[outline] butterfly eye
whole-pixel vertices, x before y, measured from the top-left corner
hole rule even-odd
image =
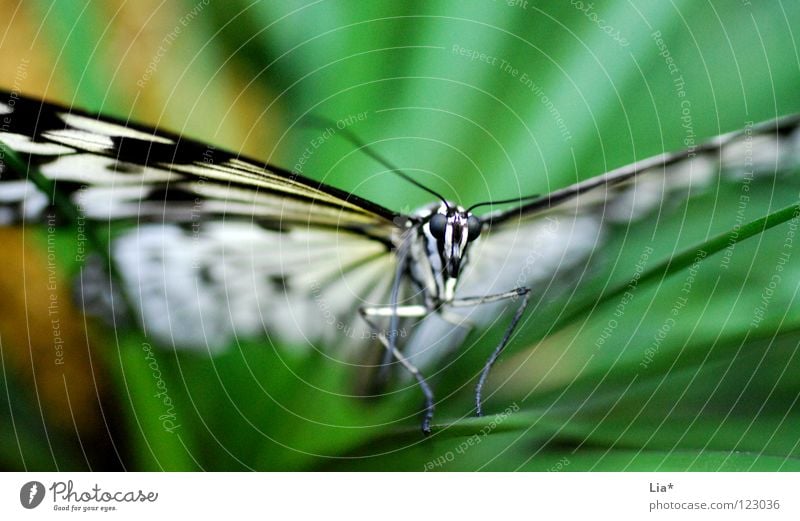
[[[472,241],[478,238],[481,232],[482,228],[482,224],[478,218],[474,216],[470,215],[467,222],[468,224],[468,240]]]
[[[443,239],[445,231],[447,224],[447,218],[445,215],[437,213],[430,220],[429,225],[430,231],[433,236],[438,239]]]

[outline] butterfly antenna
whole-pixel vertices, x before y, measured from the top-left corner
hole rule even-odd
[[[483,206],[492,205],[506,204],[513,203],[520,203],[529,200],[540,198],[542,194],[533,194],[533,195],[494,201],[488,201],[475,204],[466,209],[469,213],[476,208]]]
[[[331,128],[333,125],[337,130],[336,134],[339,134],[370,157],[390,170],[405,180],[436,197],[449,208],[450,206],[444,197],[432,189],[419,182],[398,168],[389,161],[380,155],[369,145],[364,142],[357,136],[347,128],[341,129],[336,122],[320,116],[314,115],[307,115],[301,123],[303,126],[319,128],[324,127]]]

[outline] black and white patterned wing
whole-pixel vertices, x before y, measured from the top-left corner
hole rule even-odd
[[[112,238],[111,251],[127,293],[147,333],[160,342],[182,347],[222,348],[236,338],[273,334],[294,343],[358,344],[357,338],[370,338],[357,321],[356,307],[366,303],[382,305],[393,271],[392,237],[405,218],[381,207],[319,182],[238,156],[180,136],[3,92],[0,96],[1,140],[29,166],[21,172],[6,165],[0,175],[0,225],[39,220],[52,209],[53,196],[30,178],[35,169],[90,222],[131,222]],[[108,301],[101,267],[90,265],[84,271],[84,299]]]
[[[130,218],[139,221],[193,222],[210,217],[245,217],[265,226],[323,226],[349,229],[384,237],[391,234],[397,214],[348,193],[276,167],[253,161],[177,135],[8,93],[0,93],[0,112],[3,122],[0,134],[2,141],[45,176],[59,185],[58,190],[71,196],[86,217],[99,220]],[[2,198],[5,208],[10,208],[15,195],[35,188],[27,185],[27,172],[3,172]],[[46,200],[38,198],[16,217],[34,217]],[[6,221],[15,217],[7,214]]]
[[[564,275],[586,266],[587,259],[598,251],[612,227],[629,225],[647,218],[654,218],[692,197],[717,189],[721,183],[766,182],[773,186],[782,182],[780,176],[800,167],[800,116],[792,116],[748,127],[743,130],[719,136],[693,149],[656,156],[554,192],[513,210],[493,212],[482,217],[485,227],[480,239],[471,247],[468,267],[462,277],[459,295],[481,295],[501,292],[520,286],[532,287],[536,294],[559,285],[574,286],[574,280],[566,281]],[[477,312],[471,314],[477,322],[490,320],[494,314]]]

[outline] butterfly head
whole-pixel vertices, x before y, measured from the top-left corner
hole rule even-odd
[[[441,273],[444,280],[444,296],[446,300],[452,299],[458,277],[469,245],[479,237],[483,224],[480,220],[462,207],[442,204],[432,212],[424,226],[425,235],[435,246],[441,265]]]

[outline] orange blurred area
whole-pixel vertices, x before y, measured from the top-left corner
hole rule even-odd
[[[273,103],[276,95],[266,91],[263,83],[254,83],[241,71],[235,60],[225,60],[225,65],[202,76],[195,71],[203,48],[213,48],[214,42],[203,41],[205,17],[191,17],[184,4],[151,0],[95,3],[83,10],[75,3],[76,17],[97,27],[96,34],[88,35],[65,23],[57,35],[51,29],[59,26],[53,12],[46,2],[28,2],[0,0],[0,9],[5,14],[0,26],[0,69],[7,72],[0,77],[0,88],[67,105],[100,112],[167,129],[258,159],[267,159],[278,136],[281,106]],[[87,48],[90,64],[74,63],[69,50],[77,47]],[[83,99],[78,93],[90,83],[101,96]]]
[[[0,274],[0,339],[5,377],[13,381],[23,389],[26,402],[38,408],[46,423],[64,431],[76,433],[82,438],[93,438],[103,427],[102,403],[108,390],[106,370],[101,356],[94,352],[95,345],[92,341],[82,314],[73,303],[72,282],[60,267],[58,250],[44,245],[36,234],[18,227],[8,228],[0,227],[0,263],[3,267]]]

